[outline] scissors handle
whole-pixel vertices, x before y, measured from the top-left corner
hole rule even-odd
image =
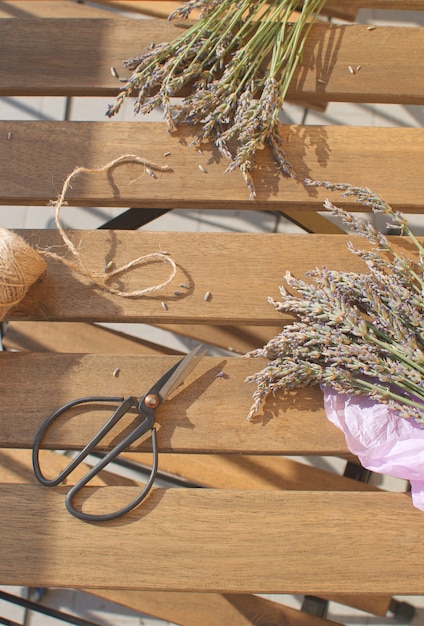
[[[114,519],[126,513],[134,508],[142,501],[149,491],[156,477],[158,466],[158,456],[156,430],[154,426],[154,411],[148,411],[142,413],[139,409],[140,404],[136,398],[130,397],[125,399],[114,397],[91,396],[71,401],[58,409],[44,422],[36,436],[34,443],[32,456],[34,473],[39,482],[46,486],[55,486],[62,482],[95,448],[104,437],[127,412],[133,408],[138,409],[138,416],[143,418],[142,422],[126,437],[113,448],[72,487],[66,496],[66,505],[69,512],[78,518],[85,521],[104,521]],[[84,513],[73,506],[73,501],[75,497],[84,486],[123,451],[129,447],[132,443],[149,431],[151,430],[153,458],[152,469],[147,483],[140,494],[131,503],[119,510],[108,514],[100,515]],[[41,471],[39,459],[39,452],[42,440],[49,427],[64,413],[75,406],[95,402],[120,402],[120,404],[105,424],[92,438],[87,444],[57,476],[51,479],[46,478]]]
[[[156,428],[152,426],[151,431],[153,461],[151,471],[147,482],[140,493],[135,499],[125,506],[118,510],[107,514],[89,514],[75,508],[73,504],[74,499],[84,486],[121,452],[134,440],[146,432],[145,428],[143,432],[130,441],[126,438],[97,463],[89,472],[72,487],[67,494],[65,502],[67,510],[76,517],[84,521],[92,521],[101,522],[115,519],[129,512],[141,503],[151,489],[157,474],[158,468],[158,457]],[[137,429],[133,434],[137,434]]]

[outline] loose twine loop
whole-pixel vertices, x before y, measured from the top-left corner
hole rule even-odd
[[[73,256],[75,260],[69,260],[64,257],[49,250],[35,250],[21,237],[17,234],[4,228],[0,228],[0,320],[3,320],[10,308],[18,303],[25,295],[30,287],[42,274],[46,270],[45,256],[58,260],[88,279],[94,284],[112,294],[127,298],[140,297],[161,289],[168,285],[176,275],[177,268],[175,263],[171,257],[160,252],[150,253],[139,257],[113,270],[92,271],[84,257],[67,234],[60,221],[61,208],[67,204],[65,200],[66,194],[73,180],[81,173],[99,173],[106,172],[118,165],[125,162],[138,163],[155,170],[162,171],[169,171],[169,166],[161,166],[139,156],[130,154],[125,154],[99,168],[76,167],[72,173],[65,180],[61,193],[56,201],[51,203],[55,208],[55,222],[59,232],[67,248]],[[107,284],[110,279],[131,269],[155,261],[165,263],[171,266],[169,277],[163,282],[146,288],[130,291],[125,291]]]

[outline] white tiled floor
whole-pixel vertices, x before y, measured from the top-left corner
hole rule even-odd
[[[298,228],[283,218],[277,221],[276,215],[256,212],[178,210],[164,216],[149,225],[147,229],[195,231],[298,232]],[[309,112],[306,118],[307,124],[338,124],[384,126],[422,126],[424,121],[424,106],[372,105],[355,105],[339,103],[329,105],[325,113]],[[132,611],[89,594],[73,590],[48,590],[43,597],[43,603],[84,618],[100,625],[134,626],[138,625],[155,626],[168,623]],[[4,98],[0,99],[0,119],[63,119],[66,105],[65,98]],[[9,228],[53,227],[53,213],[50,207],[0,207],[0,225]],[[328,618],[350,626],[367,625],[382,626],[390,624],[405,624],[390,617],[380,618],[331,602]],[[112,209],[71,209],[65,212],[64,220],[67,226],[79,228],[95,228],[120,211]],[[424,25],[424,12],[397,12],[369,10],[360,12],[358,21],[374,23],[404,23],[410,25]],[[108,101],[101,98],[89,99],[75,98],[70,109],[71,120],[103,120]],[[14,620],[19,623],[34,626],[57,624],[57,620],[29,612],[0,600],[0,618]],[[181,350],[187,347],[187,340],[163,331],[155,331],[144,325],[127,325],[125,331],[142,336],[148,334],[148,338]],[[424,625],[424,599],[420,597],[408,598],[398,598],[414,605],[418,609],[412,624],[418,626]],[[304,112],[303,108],[288,104],[283,114],[284,120],[296,123],[301,122]],[[403,491],[405,485],[386,477],[374,476],[373,480],[381,483],[384,488]],[[292,606],[300,607],[303,598],[290,596],[267,596]],[[340,463],[331,459],[320,459],[321,465],[340,471]],[[416,232],[422,233],[424,229],[420,216],[413,216],[411,222]],[[117,120],[133,120],[132,111],[128,105],[118,116]],[[1,588],[10,592],[25,596],[29,593],[27,588]]]

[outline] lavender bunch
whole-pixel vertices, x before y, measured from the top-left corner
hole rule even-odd
[[[303,48],[311,27],[325,4],[325,0],[304,0],[298,20],[292,24],[289,20],[293,12],[300,7],[298,0],[281,0],[270,2],[266,0],[189,0],[168,18],[188,18],[193,9],[201,8],[200,19],[171,42],[154,45],[140,56],[126,60],[123,64],[133,73],[107,111],[109,118],[117,113],[127,97],[135,96],[135,113],[146,114],[161,105],[170,132],[183,123],[199,125],[200,129],[192,142],[195,146],[212,141],[230,162],[226,173],[239,167],[250,192],[250,200],[256,196],[252,172],[255,167],[255,154],[268,144],[281,171],[289,177],[295,176],[284,150],[278,119],[288,88],[296,68],[301,61]],[[178,104],[172,100],[186,84],[190,86],[190,94]]]
[[[300,280],[287,273],[285,277],[286,283],[299,295],[291,295],[284,287],[280,288],[282,302],[269,301],[277,310],[294,313],[299,320],[284,327],[281,333],[269,341],[267,345],[246,355],[250,357],[265,357],[270,361],[263,370],[249,377],[246,382],[255,382],[257,386],[248,419],[252,418],[267,395],[281,390],[285,392],[309,385],[329,386],[342,393],[369,396],[397,410],[401,416],[424,426],[424,278],[423,271],[424,249],[411,231],[403,214],[395,211],[377,195],[368,189],[349,185],[306,180],[307,185],[341,192],[342,197],[354,197],[373,212],[386,214],[390,219],[388,227],[400,230],[415,246],[416,258],[411,260],[394,249],[388,238],[379,232],[369,223],[333,205],[328,199],[323,205],[353,230],[373,244],[373,250],[359,250],[349,244],[350,251],[362,258],[368,269],[367,273],[345,272],[317,268],[308,273],[309,281]]]

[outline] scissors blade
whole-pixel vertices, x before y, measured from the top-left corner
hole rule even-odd
[[[206,349],[200,352],[204,345],[200,344],[182,359],[174,371],[158,392],[163,401],[172,391],[176,389],[191,372],[195,368],[206,353]]]

